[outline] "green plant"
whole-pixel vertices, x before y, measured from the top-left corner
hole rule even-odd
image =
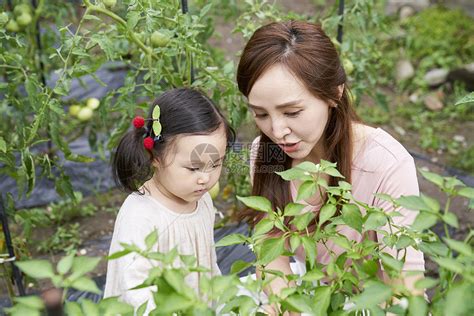
[[[82,243],[80,236],[79,227],[80,229],[78,222],[73,224],[68,224],[63,226],[59,226],[56,230],[51,236],[46,239],[41,241],[38,246],[38,251],[51,252],[58,252],[63,251],[67,253],[76,248]]]
[[[258,295],[276,277],[297,282],[299,286],[289,287],[278,294],[269,294],[269,302],[279,307],[280,311],[306,312],[315,315],[339,314],[352,315],[362,310],[369,310],[371,314],[380,315],[390,312],[399,315],[470,315],[474,310],[469,294],[474,287],[474,280],[472,240],[474,236],[472,229],[462,240],[453,240],[450,234],[452,230],[459,227],[457,216],[450,211],[451,200],[456,197],[469,198],[469,208],[474,208],[474,188],[467,187],[456,178],[442,176],[421,170],[421,174],[448,196],[445,206],[427,195],[413,196],[403,196],[395,199],[385,194],[379,194],[378,198],[391,202],[396,209],[389,213],[353,199],[350,185],[342,180],[335,187],[329,187],[320,175],[328,174],[341,178],[334,164],[324,161],[317,165],[307,162],[279,173],[285,180],[298,179],[305,182],[298,190],[297,200],[304,199],[321,187],[325,188],[328,195],[327,203],[321,209],[315,230],[309,230],[308,225],[316,214],[301,212],[305,205],[290,203],[282,210],[273,208],[266,198],[255,196],[238,198],[248,207],[266,213],[266,218],[257,224],[251,236],[236,234],[226,236],[217,243],[217,247],[245,243],[256,253],[256,262],[237,261],[232,265],[231,275],[208,278],[201,274],[200,296],[184,280],[189,273],[206,272],[205,268],[199,267],[194,257],[180,254],[174,249],[167,253],[152,250],[158,239],[158,231],[151,232],[145,239],[144,250],[132,244],[122,244],[123,250],[110,255],[108,259],[113,260],[132,253],[160,263],[149,270],[148,276],[138,288],[156,285],[159,290],[152,296],[158,313],[170,315],[233,313],[246,315],[257,314],[262,303]],[[98,260],[83,257],[75,258],[70,254],[59,262],[56,269],[58,274],[54,273],[52,266],[44,260],[16,263],[26,274],[35,278],[49,278],[56,287],[69,287],[97,293],[97,287],[83,275],[92,269]],[[421,291],[430,291],[430,299],[426,300],[422,295],[414,293],[400,283],[382,281],[377,272],[380,263],[390,280],[402,279],[414,274],[402,273],[406,247],[413,247],[420,250],[435,263],[438,274],[422,277],[419,272],[412,272],[420,277],[414,287]],[[300,245],[306,253],[306,273],[302,276],[294,274],[286,275],[277,271],[266,269],[266,265],[279,256],[291,256]],[[359,244],[349,240],[336,229],[338,225],[347,225],[362,233],[373,231],[382,233],[385,237],[379,243],[365,238]],[[316,262],[316,242],[323,243],[331,241],[344,249],[339,255],[333,253],[330,262],[324,266]],[[392,218],[397,215],[399,206],[419,212],[411,227],[399,227],[394,224]],[[252,265],[261,270],[263,277],[257,280],[239,280],[236,273]],[[26,305],[40,311],[43,305],[36,299],[36,304],[27,304],[20,299],[10,312],[18,310]],[[79,303],[65,302],[67,313],[73,315],[81,315]],[[129,306],[113,301],[114,313],[131,313]],[[238,287],[242,287],[255,295],[255,299],[245,296],[237,296]],[[444,229],[444,236],[440,237],[430,230],[439,222]],[[279,237],[270,237],[266,234],[275,227],[280,231]],[[394,258],[386,252],[385,248],[397,249],[397,254]],[[112,299],[107,299],[91,309],[103,308]],[[142,315],[146,307],[146,302],[136,310],[137,315]],[[285,223],[285,218],[291,218],[292,230]],[[389,231],[382,229],[386,224],[391,227]],[[90,303],[82,302],[83,308]],[[72,266],[72,274],[67,274]]]

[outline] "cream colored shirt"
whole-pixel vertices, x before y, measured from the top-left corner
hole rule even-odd
[[[419,195],[419,190],[414,161],[412,157],[402,145],[384,130],[378,128],[373,130],[363,139],[355,143],[355,152],[352,164],[352,194],[356,200],[370,205],[379,207],[388,212],[393,210],[391,203],[376,198],[373,193],[385,193],[395,198],[405,195]],[[403,270],[411,270],[424,271],[424,258],[422,252],[408,247]],[[402,216],[393,218],[394,224],[401,226],[411,225],[419,212],[405,209],[398,209]],[[357,231],[346,225],[340,225],[337,230],[351,240],[359,242],[363,239]],[[330,253],[323,244],[317,244],[317,263],[327,264],[331,258]],[[337,255],[345,251],[330,241],[325,245]],[[258,148],[259,136],[253,141],[251,158],[255,159]],[[308,204],[305,211],[319,212],[322,205],[319,203],[315,205]],[[304,261],[304,251],[300,248],[295,255],[298,260]],[[296,198],[297,190],[292,181],[290,188],[293,199]],[[387,247],[385,251],[396,258],[396,250]],[[254,165],[251,159],[251,175],[253,179]],[[377,234],[378,241],[382,241],[383,235]],[[389,231],[389,227],[385,226],[384,230]],[[403,252],[397,257],[401,259]]]
[[[145,250],[145,237],[156,228],[159,238],[152,250],[166,253],[176,247],[180,254],[193,255],[197,260],[197,265],[211,269],[207,276],[220,275],[220,271],[217,265],[214,244],[213,230],[215,218],[215,212],[210,194],[206,193],[198,202],[196,209],[191,213],[182,214],[174,212],[149,195],[140,195],[132,192],[126,199],[121,207],[116,220],[109,253],[112,254],[123,249],[120,243],[134,244]],[[158,262],[148,260],[136,254],[129,254],[123,257],[108,262],[104,297],[120,296],[121,300],[132,305],[136,308],[148,300],[147,313],[155,306],[152,297],[152,291],[156,291],[156,286],[137,290],[128,290],[140,284],[147,278],[149,269],[158,265]],[[186,282],[192,287],[198,291],[202,273],[193,272],[186,278]]]

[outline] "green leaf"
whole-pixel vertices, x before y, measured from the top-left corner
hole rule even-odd
[[[433,258],[431,259],[440,265],[438,266],[440,266],[448,270],[461,274],[464,272],[465,268],[462,264],[454,259],[450,258]]]
[[[402,270],[403,266],[403,262],[394,258],[388,254],[384,253],[381,253],[380,256],[381,259],[384,267],[387,269],[389,269],[394,270],[399,272]]]
[[[456,106],[467,103],[470,103],[474,102],[474,92],[470,92],[470,93],[459,100],[455,103]]]
[[[154,121],[152,125],[152,128],[155,135],[156,136],[160,135],[162,130],[162,126],[160,122],[158,121]]]
[[[71,268],[73,263],[74,257],[75,256],[74,253],[64,257],[58,262],[57,266],[57,270],[59,274],[63,275],[67,273]]]
[[[345,178],[336,168],[330,167],[326,169],[325,168],[323,172],[331,176],[341,178]]]
[[[247,206],[248,207],[255,210],[264,212],[268,213],[272,212],[272,206],[270,201],[264,197],[259,196],[255,196],[243,197],[237,196],[237,199]]]
[[[364,225],[364,229],[367,230],[373,230],[380,227],[384,226],[387,222],[387,217],[384,213],[380,212],[372,212],[370,213],[369,213],[365,221]]]
[[[422,316],[426,315],[428,311],[428,307],[426,302],[424,298],[421,296],[411,296],[409,298],[408,315],[411,316]]]
[[[445,213],[442,217],[443,221],[449,225],[456,228],[459,228],[458,218],[457,217],[454,213],[448,212],[449,213]]]
[[[321,170],[320,165],[315,164],[309,161],[305,161],[295,166],[294,168],[300,169],[307,172],[312,173],[317,173]]]
[[[100,316],[98,304],[97,306],[95,303],[88,299],[82,299],[81,301],[82,309],[84,313],[84,315],[91,316]]]
[[[318,226],[321,226],[325,222],[331,218],[333,217],[337,210],[336,206],[332,204],[325,204],[321,209],[320,211],[319,218]]]
[[[184,311],[193,306],[194,301],[180,294],[176,293],[169,294],[169,295],[158,292],[155,296],[155,303],[159,308],[160,314],[164,314],[166,315],[171,314],[178,311]]]
[[[435,173],[430,172],[419,169],[419,171],[425,179],[435,184],[440,188],[442,188],[443,187],[444,179],[443,177]]]
[[[127,14],[127,25],[130,30],[133,30],[137,24],[139,20],[140,16],[140,12],[138,11],[129,11]]]
[[[304,312],[311,313],[312,311],[311,305],[315,305],[311,301],[309,297],[301,294],[294,294],[289,296],[281,302],[283,308],[290,311],[299,312]]]
[[[438,218],[436,215],[425,212],[420,212],[417,216],[414,222],[411,226],[411,228],[418,231],[422,231],[430,228],[436,224],[438,220]]]
[[[474,288],[471,283],[464,282],[466,283],[457,284],[453,285],[449,290],[446,296],[446,301],[444,307],[444,315],[455,316],[459,316],[472,315],[473,309],[472,295]]]
[[[317,184],[312,180],[311,180],[303,182],[300,186],[299,186],[296,199],[298,201],[304,200],[312,196],[316,193],[317,188]]]
[[[231,267],[231,274],[235,274],[239,273],[244,270],[252,266],[252,262],[247,262],[242,260],[238,260],[234,262]]]
[[[107,257],[108,260],[112,260],[120,258],[126,255],[127,255],[132,252],[130,249],[124,249],[126,250],[119,251],[112,254]]]
[[[5,141],[1,136],[0,139],[0,152],[6,153],[7,149],[7,146]]]
[[[291,224],[295,226],[299,231],[303,230],[307,228],[309,223],[316,217],[315,213],[310,211],[310,212],[305,213],[296,217],[292,220]]]
[[[275,259],[283,254],[285,250],[284,245],[285,247],[285,238],[281,237],[276,237],[278,238],[272,238],[265,240],[262,244],[260,251],[259,262],[263,265],[265,265],[275,260]]]
[[[327,315],[327,311],[329,307],[330,303],[331,295],[331,287],[325,286],[319,286],[321,287],[317,287],[314,291],[314,297],[313,301],[318,303],[317,304],[313,304],[313,311],[311,314],[316,316],[320,316]]]
[[[277,174],[281,176],[284,180],[289,181],[297,179],[302,180],[313,180],[309,172],[303,170],[295,167],[281,172],[276,172]]]
[[[302,280],[311,282],[320,280],[324,278],[325,276],[325,275],[321,270],[314,268],[313,268],[305,274],[302,278]]]
[[[157,243],[158,239],[158,233],[155,229],[147,235],[145,239],[145,243],[147,250],[147,251],[151,250],[153,246]]]
[[[78,278],[72,282],[71,287],[81,291],[92,292],[90,293],[100,294],[101,292],[94,281],[87,277],[80,277]]]
[[[400,198],[396,199],[395,200],[396,203],[405,208],[410,210],[414,210],[416,211],[421,210],[430,211],[431,209],[426,203],[424,199],[420,196],[401,196]]]
[[[14,302],[21,304],[33,309],[38,310],[42,310],[44,307],[44,302],[37,296],[25,296],[23,297],[15,297],[13,298]]]
[[[290,243],[291,251],[296,251],[296,249],[300,246],[301,242],[301,236],[297,234],[292,234],[290,238]]]
[[[344,249],[349,250],[353,248],[352,244],[351,243],[345,236],[337,235],[336,236],[332,236],[328,239],[331,241],[335,244]]]
[[[302,204],[298,203],[290,203],[286,205],[284,211],[284,216],[295,216],[301,214],[301,212],[306,206]]]
[[[134,312],[134,308],[131,306],[125,303],[118,300],[118,297],[108,297],[110,298],[105,298],[100,301],[99,303],[99,307],[102,312],[103,310],[103,315],[115,315],[119,314],[122,315],[129,314]]]
[[[464,242],[459,241],[447,238],[444,238],[444,240],[450,248],[461,254],[462,254],[468,257],[473,257],[474,253],[470,245]]]
[[[362,230],[362,225],[363,221],[362,219],[362,215],[358,206],[354,204],[344,204],[342,208],[342,218],[345,223],[359,232],[363,231]]]
[[[440,205],[438,201],[422,193],[420,195],[423,200],[428,207],[429,207],[432,212],[437,213],[438,213],[440,209]]]
[[[457,194],[470,199],[474,199],[474,188],[470,187],[464,187],[460,189],[459,189],[457,193]]]
[[[75,278],[84,275],[84,274],[92,271],[97,265],[100,262],[101,258],[97,257],[89,257],[81,256],[79,257],[75,257],[73,263],[72,270],[73,274],[70,278]]]
[[[431,288],[435,286],[439,283],[439,280],[427,277],[424,278],[419,280],[418,279],[415,283],[415,288],[418,289],[427,289]]]
[[[265,234],[271,230],[274,226],[273,221],[267,218],[265,218],[261,220],[255,225],[254,234],[255,235],[261,235]]]
[[[237,244],[241,244],[246,242],[247,241],[247,237],[241,234],[230,234],[232,235],[228,235],[219,240],[215,245],[215,247],[220,247],[232,245]]]
[[[21,270],[27,275],[36,279],[50,278],[54,276],[54,273],[52,264],[46,260],[32,260],[28,261],[20,261],[15,263],[19,268]]]
[[[352,300],[355,304],[358,310],[363,309],[368,309],[374,306],[376,306],[383,302],[384,302],[390,298],[392,294],[391,288],[383,283],[374,281],[369,281],[365,286],[364,291],[360,294],[355,296]]]
[[[69,301],[67,303],[66,301],[65,307],[66,315],[77,316],[82,316],[84,315],[81,309],[79,304],[77,302],[73,302]],[[85,316],[87,316],[86,314]]]
[[[404,235],[403,235],[401,236],[400,236],[397,242],[395,247],[397,250],[406,248],[413,245],[415,242],[413,239],[408,236]]]
[[[316,262],[317,254],[317,246],[315,241],[311,238],[307,236],[303,236],[301,239],[303,246],[305,250],[307,260],[309,263],[311,268],[313,268]]]
[[[428,254],[432,256],[442,256],[444,257],[448,255],[449,248],[443,243],[441,242],[421,242],[418,246],[423,253]]]

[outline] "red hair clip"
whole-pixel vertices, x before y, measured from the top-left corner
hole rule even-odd
[[[136,116],[133,120],[132,122],[134,126],[134,127],[138,129],[143,127],[145,122],[145,119],[144,118],[140,116]]]

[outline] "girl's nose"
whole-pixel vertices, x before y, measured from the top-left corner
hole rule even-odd
[[[201,172],[198,179],[198,183],[201,184],[206,184],[209,180],[210,175],[209,174],[208,172]]]

